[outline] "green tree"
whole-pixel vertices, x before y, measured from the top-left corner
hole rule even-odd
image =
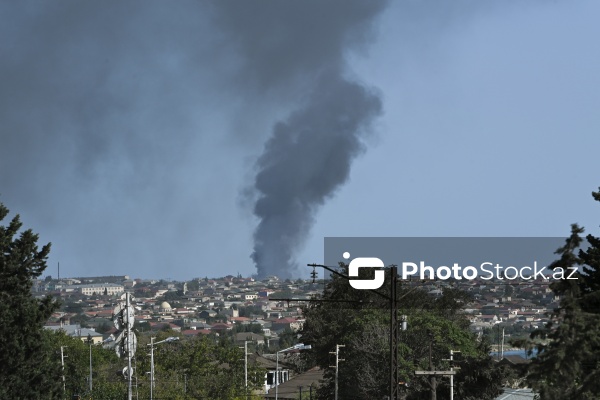
[[[326,302],[313,302],[303,310],[306,318],[301,341],[314,347],[304,355],[325,370],[324,382],[317,392],[318,399],[333,399],[335,369],[328,367],[336,361],[330,353],[335,350],[336,344],[343,344],[340,357],[346,360],[339,365],[339,397],[345,399],[381,399],[389,393],[389,317],[389,301],[371,291],[353,289],[346,280],[333,274],[333,279],[327,284],[322,298]],[[447,360],[451,350],[460,350],[464,358],[462,369],[455,379],[457,398],[485,400],[494,398],[502,392],[501,386],[505,378],[504,371],[497,368],[488,355],[489,348],[476,342],[474,335],[469,331],[469,322],[459,310],[471,299],[467,293],[453,289],[444,290],[442,296],[436,298],[418,288],[399,285],[397,292],[401,301],[400,315],[407,315],[409,326],[408,330],[400,332],[399,355],[399,379],[410,384],[403,390],[408,399],[430,399],[430,382],[425,378],[415,378],[414,370],[429,370],[429,349],[432,344],[432,362],[435,369],[449,369]],[[448,399],[449,388],[447,379],[437,379],[437,400]],[[389,275],[379,292],[385,294],[390,292]],[[472,385],[457,385],[461,382],[469,381]],[[342,273],[348,266],[342,265]]]
[[[196,279],[187,282],[187,287],[188,291],[192,291],[194,292],[199,291],[199,281]]]
[[[232,330],[232,334],[233,334],[241,332],[249,332],[259,334],[263,334],[262,325],[258,324],[235,324]]]
[[[288,348],[292,346],[297,343],[299,338],[299,334],[290,328],[286,328],[279,334],[279,338],[277,348],[281,350],[282,349]]]
[[[92,345],[87,341],[80,338],[68,336],[61,330],[54,332],[47,331],[49,348],[55,349],[54,353],[60,354],[60,348],[63,348],[64,356],[65,395],[69,398],[76,394],[83,395],[89,395],[89,364],[91,351],[93,370],[93,389],[91,395],[95,398],[115,398],[110,395],[118,388],[117,392],[121,397],[126,390],[123,378],[117,376],[115,372],[120,371],[124,365],[113,350],[105,349],[100,345]],[[61,357],[57,356],[59,363]],[[58,382],[63,382],[61,377]]]
[[[85,328],[89,327],[88,322],[90,318],[85,314],[81,313],[70,318],[71,325],[72,324],[78,324],[82,327]]]
[[[589,247],[583,249],[581,235],[585,230],[574,223],[571,229],[571,235],[557,252],[560,257],[549,267],[555,271],[565,271],[565,278],[570,274],[569,268],[579,268],[573,279],[561,279],[551,285],[553,292],[560,297],[560,305],[551,315],[550,322],[543,328],[532,333],[530,345],[536,344],[538,355],[533,361],[529,369],[528,381],[539,392],[541,400],[576,399],[600,399],[600,364],[597,359],[600,352],[600,238],[590,235],[585,236]],[[600,192],[593,192],[594,200],[600,201]]]
[[[219,400],[244,399],[244,350],[226,340],[215,341],[213,338],[202,335],[189,339],[183,339],[174,342],[157,345],[154,351],[155,369],[155,398],[183,399],[188,398],[203,398]],[[248,371],[249,381],[249,393],[258,388],[264,381],[265,371],[250,362]],[[138,371],[150,371],[150,360],[147,352],[140,351],[136,354],[138,365]],[[147,386],[143,380],[139,398],[147,398]],[[175,333],[160,333],[156,336],[156,342],[160,341]],[[138,347],[147,347],[148,337],[141,337]]]
[[[32,279],[39,277],[46,268],[46,262],[50,249],[50,244],[45,245],[39,250],[37,245],[38,235],[29,230],[19,232],[22,226],[18,214],[5,226],[0,226],[0,352],[2,359],[0,366],[0,399],[44,399],[57,397],[61,392],[59,363],[54,352],[48,345],[48,339],[43,330],[44,324],[59,305],[54,299],[49,296],[39,300],[31,296]],[[10,211],[0,202],[0,223]]]

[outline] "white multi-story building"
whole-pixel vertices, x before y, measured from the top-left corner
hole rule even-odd
[[[114,295],[119,294],[124,292],[124,286],[122,285],[111,283],[93,283],[95,284],[90,284],[72,285],[71,287],[77,290],[82,294],[87,296],[96,294],[97,295]]]

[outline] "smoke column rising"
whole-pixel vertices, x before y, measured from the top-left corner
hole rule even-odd
[[[320,79],[306,106],[294,112],[286,121],[276,124],[257,165],[259,169],[255,183],[256,191],[260,193],[253,212],[261,219],[254,235],[255,245],[252,257],[256,264],[259,276],[272,275],[288,277],[293,273],[293,253],[301,246],[313,223],[316,210],[348,179],[351,162],[362,149],[360,137],[367,129],[372,119],[381,112],[381,104],[379,98],[357,83],[346,80],[337,72],[326,74]]]
[[[374,117],[381,113],[381,103],[377,95],[364,86],[348,78],[346,57],[350,52],[362,49],[370,40],[375,18],[385,6],[385,2],[341,1],[280,2],[254,2],[241,8],[239,3],[218,3],[222,25],[227,26],[242,58],[239,72],[240,84],[259,96],[274,96],[288,100],[297,94],[299,106],[291,111],[288,117],[274,125],[272,132],[256,165],[257,173],[251,192],[255,199],[254,213],[260,220],[254,235],[254,250],[252,256],[259,276],[273,275],[288,277],[294,275],[294,253],[301,247],[313,224],[316,211],[348,178],[352,161],[363,149],[362,139]]]

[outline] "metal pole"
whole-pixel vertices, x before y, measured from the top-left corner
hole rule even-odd
[[[390,295],[390,374],[390,400],[398,400],[398,351],[399,332],[398,319],[397,288],[398,279],[397,272],[397,265],[392,265],[390,269],[391,280]]]
[[[89,378],[89,389],[91,395],[91,393],[93,388],[92,379],[92,340],[90,340],[89,343],[89,369],[90,373]]]
[[[450,375],[450,400],[453,400],[454,398],[454,382],[453,375]],[[453,357],[454,351],[452,350],[450,350],[450,360],[451,366],[450,370],[453,371],[454,371],[453,362]]]
[[[245,357],[245,384],[246,398],[248,394],[248,349],[247,345],[248,343],[247,339],[244,343]]]
[[[504,357],[504,347],[505,329],[503,326],[502,331],[502,336],[501,349],[500,351],[501,355],[501,359],[505,358]]]
[[[279,355],[279,351],[277,351],[276,354],[276,362],[275,381],[275,389],[276,387],[275,396],[275,400],[278,400],[278,393],[279,375],[279,369],[278,365]]]
[[[63,390],[63,394],[66,395],[66,387],[64,371],[64,348],[68,346],[62,346],[60,347],[61,351],[61,360],[62,372]]]
[[[151,337],[151,366],[150,377],[151,381],[150,390],[150,400],[154,399],[153,398],[154,377],[154,337]]]
[[[339,365],[339,361],[346,361],[343,359],[339,359],[339,350],[341,347],[345,347],[345,345],[342,345],[336,344],[336,351],[334,352],[330,352],[330,354],[335,354],[336,359],[335,368],[335,400],[339,399],[338,398],[338,389]]]
[[[338,374],[339,368],[339,345],[336,345],[336,362],[335,369],[336,367],[335,378],[335,400],[338,400],[338,380],[339,372]]]
[[[131,344],[132,340],[131,335],[131,331],[130,327],[131,323],[129,316],[130,298],[130,294],[126,292],[126,306],[127,320],[126,324],[127,342],[127,347],[128,369],[128,400],[132,400],[132,374],[133,376],[131,365]]]
[[[336,367],[335,380],[335,400],[338,400],[338,390],[339,364],[339,345],[336,345],[336,364],[335,369]]]

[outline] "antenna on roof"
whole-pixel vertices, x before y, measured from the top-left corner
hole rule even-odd
[[[60,262],[58,262],[58,280],[60,280]]]

